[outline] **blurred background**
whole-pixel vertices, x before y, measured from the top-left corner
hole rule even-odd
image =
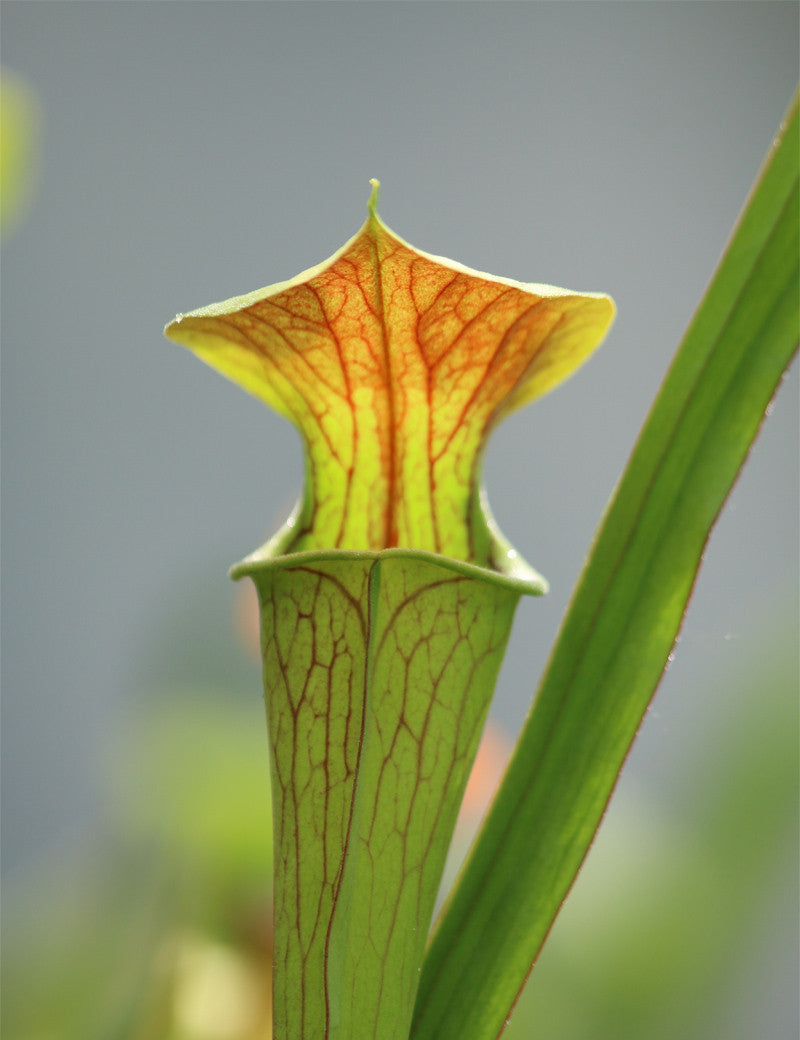
[[[413,245],[500,276],[612,293],[620,315],[602,351],[563,388],[510,419],[494,436],[484,467],[491,505],[506,536],[552,584],[548,598],[522,602],[495,701],[475,802],[465,807],[457,845],[462,850],[526,710],[600,515],[798,81],[798,6],[792,3],[3,3],[2,502],[4,1033],[9,1039],[169,1037],[173,1040],[264,1040],[268,1018],[270,827],[266,741],[249,592],[227,581],[226,567],[257,546],[286,518],[301,488],[300,440],[288,425],[160,335],[173,314],[288,278],[336,251],[363,221],[371,176],[380,178],[383,220]],[[798,367],[787,378],[711,541],[676,653],[633,750],[601,833],[519,1005],[508,1036],[690,1038],[797,1035],[797,910]]]

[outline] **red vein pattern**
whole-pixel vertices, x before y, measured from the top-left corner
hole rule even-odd
[[[484,566],[494,565],[494,544],[479,499],[481,457],[488,433],[499,419],[567,377],[602,342],[615,310],[609,297],[497,279],[415,250],[381,224],[372,202],[368,220],[358,234],[329,261],[285,283],[179,317],[167,329],[167,335],[193,348],[204,360],[269,403],[299,428],[306,447],[307,479],[303,500],[283,552],[337,548],[365,550],[399,547],[421,549]]]
[[[276,827],[275,951],[275,1036],[290,1040],[343,1037],[388,1038],[403,1035],[401,1020],[410,1021],[421,962],[444,860],[521,590],[411,556],[380,556],[264,568],[254,573],[261,600],[266,696],[271,738]]]

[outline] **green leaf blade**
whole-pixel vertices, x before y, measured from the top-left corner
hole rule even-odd
[[[570,608],[534,706],[493,809],[432,940],[423,971],[412,1033],[414,1040],[457,1035],[479,1040],[497,1037],[585,855],[678,632],[710,530],[745,459],[779,381],[797,347],[800,276],[798,230],[798,122],[796,101],[780,142],[764,170],[710,288],[684,340],[612,502]]]

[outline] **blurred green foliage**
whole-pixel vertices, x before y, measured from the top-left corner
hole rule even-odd
[[[110,765],[108,830],[92,842],[5,886],[2,1035],[12,1040],[268,1040],[269,1030],[271,827],[265,723],[260,700],[196,676],[193,686],[186,683],[187,663],[210,635],[201,624],[187,643],[182,618],[159,635],[173,646],[174,662],[162,657],[162,669],[173,674],[181,661],[185,683],[175,688],[151,686]],[[740,715],[726,714],[689,750],[681,748],[683,787],[667,805],[659,795],[624,782],[505,1033],[512,1040],[538,1035],[568,1040],[666,1040],[677,1035],[692,1040],[718,1036],[747,941],[777,896],[792,892],[797,871],[797,676],[790,635],[739,679],[747,695],[726,688],[719,700],[743,705]],[[236,675],[239,648],[230,640],[225,651]],[[462,830],[456,841],[463,850],[470,835]]]
[[[20,79],[3,70],[0,76],[0,231],[5,237],[23,216],[31,198],[35,177],[39,130],[39,107],[31,88]]]

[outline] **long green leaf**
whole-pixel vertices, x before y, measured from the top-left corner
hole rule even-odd
[[[706,295],[688,331],[648,419],[598,535],[501,790],[430,945],[419,990],[412,1032],[414,1040],[454,1037],[482,1040],[498,1036],[588,849],[677,635],[709,533],[746,457],[775,389],[797,346],[800,325],[798,215],[798,111],[796,99]]]

